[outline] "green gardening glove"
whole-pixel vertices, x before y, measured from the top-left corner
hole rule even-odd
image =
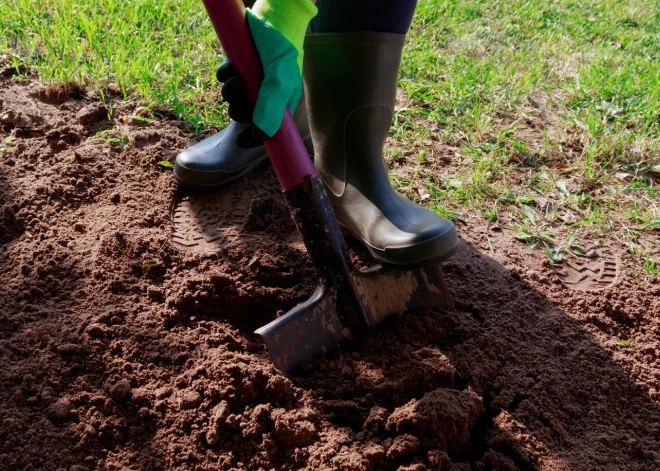
[[[294,112],[301,98],[303,89],[302,84],[303,45],[307,27],[310,21],[318,12],[317,8],[311,0],[257,0],[253,7],[247,10],[248,23],[264,70],[264,78],[259,91],[253,114],[252,122],[270,138],[276,133],[282,122],[285,107]]]

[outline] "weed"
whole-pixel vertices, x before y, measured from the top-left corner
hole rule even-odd
[[[161,161],[157,163],[157,165],[164,169],[168,169],[170,170],[174,169],[174,164],[168,161]]]
[[[106,143],[104,144],[117,145],[123,147],[129,144],[130,140],[128,135],[123,134],[120,130],[116,129],[109,129],[98,132],[94,137],[89,140],[96,140]]]
[[[660,217],[655,217],[654,219],[643,224],[637,227],[636,229],[640,231],[660,230]]]

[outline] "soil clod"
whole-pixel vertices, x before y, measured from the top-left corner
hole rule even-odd
[[[202,398],[200,394],[196,391],[188,391],[183,394],[180,401],[180,405],[181,409],[193,409],[199,406],[202,402]]]
[[[77,112],[76,117],[79,124],[84,125],[92,124],[107,118],[108,114],[108,108],[103,104],[96,103],[92,103],[83,107]]]
[[[121,380],[112,385],[109,392],[111,397],[116,401],[120,402],[128,399],[131,393],[131,386],[128,380]]]

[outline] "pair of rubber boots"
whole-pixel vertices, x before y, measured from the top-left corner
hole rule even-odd
[[[382,151],[392,122],[404,35],[385,33],[358,32],[313,34],[306,37],[304,75],[306,110],[304,101],[293,114],[303,139],[313,138],[316,168],[324,183],[338,221],[343,231],[361,241],[375,259],[388,264],[416,266],[437,262],[451,255],[458,245],[456,229],[452,222],[411,202],[392,189]],[[233,121],[226,129],[186,150],[177,157],[174,174],[182,185],[198,189],[218,186],[245,175],[268,157],[263,146],[250,149],[239,148],[235,141],[236,134],[247,126]]]

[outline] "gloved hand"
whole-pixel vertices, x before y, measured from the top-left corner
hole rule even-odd
[[[261,85],[255,107],[251,106],[244,85],[235,68],[228,61],[222,64],[216,74],[219,81],[224,83],[221,93],[224,99],[229,102],[229,116],[237,122],[254,124],[240,133],[237,139],[237,144],[242,147],[253,147],[268,137],[272,137],[280,127],[286,105],[294,113],[302,95],[303,42],[308,23],[316,14],[318,10],[311,0],[257,0],[253,8],[247,10],[248,23],[264,70],[264,79]]]
[[[243,81],[234,66],[230,62],[224,61],[216,72],[216,79],[224,84],[221,89],[222,98],[228,103],[228,113],[231,119],[237,122],[246,124],[250,123],[250,125],[238,133],[235,139],[236,143],[240,148],[249,149],[263,145],[263,141],[270,137],[256,125],[252,122],[255,106],[251,104]]]

